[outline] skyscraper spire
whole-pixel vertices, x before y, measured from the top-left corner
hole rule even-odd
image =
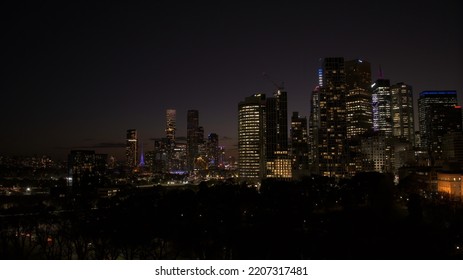
[[[140,167],[144,167],[145,165],[144,158],[144,154],[143,143],[141,143],[141,148],[140,157],[140,161],[139,165]]]

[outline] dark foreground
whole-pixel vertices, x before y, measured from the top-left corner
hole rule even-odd
[[[336,184],[325,178],[309,178],[297,183],[265,181],[260,189],[229,183],[179,187],[128,188],[109,198],[101,198],[81,194],[64,198],[49,196],[29,198],[23,202],[9,202],[15,206],[0,211],[0,258],[5,259],[463,259],[463,208],[461,202],[451,201],[440,194],[414,189],[407,186],[394,186],[387,177],[379,174],[371,174]]]

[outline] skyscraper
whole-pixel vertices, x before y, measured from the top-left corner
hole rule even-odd
[[[188,110],[187,115],[187,167],[188,171],[194,171],[194,163],[199,154],[198,145],[200,144],[199,141],[199,114],[198,110]]]
[[[238,104],[238,148],[239,152],[238,165],[239,177],[243,180],[255,182],[260,182],[264,175],[265,167],[265,154],[266,150],[265,143],[265,134],[266,128],[265,124],[266,120],[265,113],[266,98],[265,94],[255,94],[255,95],[248,97],[243,101]]]
[[[301,177],[309,174],[309,148],[308,141],[307,122],[307,118],[299,116],[298,112],[293,112],[291,119],[291,130],[290,128],[291,142],[292,172],[293,178]]]
[[[373,93],[372,94],[373,116],[373,131],[383,131],[387,138],[391,138],[393,134],[392,133],[392,102],[390,85],[390,81],[387,79],[381,79],[383,78],[377,80],[372,86]]]
[[[272,178],[289,179],[291,178],[291,159],[289,158],[288,141],[288,128],[287,105],[287,94],[281,86],[274,94],[273,97],[267,98],[266,103],[266,166],[266,177]]]
[[[318,173],[325,176],[344,177],[347,172],[347,159],[346,155],[347,149],[346,140],[347,136],[346,123],[346,95],[347,91],[345,70],[343,57],[324,58],[322,66],[320,82],[323,86],[319,86],[312,96],[312,102],[316,98],[318,103],[312,105],[312,114],[317,114],[311,117],[318,137],[313,138],[316,152],[317,159],[315,161],[318,165]]]
[[[319,174],[319,154],[318,150],[319,134],[318,132],[320,127],[320,100],[319,102],[320,89],[322,82],[322,76],[319,76],[319,85],[312,91],[311,102],[311,108],[309,118],[309,133],[308,137],[309,145],[309,166],[310,172],[315,174]],[[319,69],[319,75],[321,75],[323,69]]]
[[[442,156],[443,136],[448,133],[453,132],[460,132],[462,129],[462,112],[461,108],[457,103],[457,91],[422,91],[418,100],[420,132],[422,148],[427,150],[431,160],[432,164]]]
[[[390,80],[381,78],[380,78],[375,81],[372,85],[373,129],[373,131],[377,133],[375,137],[383,137],[386,139],[378,141],[385,144],[384,152],[381,153],[385,158],[380,161],[384,163],[384,168],[382,168],[382,172],[391,172],[393,167],[393,147],[392,114],[392,98],[391,93]]]
[[[211,133],[208,135],[207,146],[207,158],[209,162],[209,166],[213,167],[217,167],[219,163],[219,138],[217,134],[215,133]]]
[[[167,109],[166,112],[166,126],[165,133],[166,131],[166,136],[169,140],[173,142],[175,141],[176,123],[176,110],[174,109]]]
[[[126,142],[126,166],[132,169],[136,168],[138,164],[138,141],[137,130],[135,129],[129,129],[128,131],[127,129]]]
[[[347,138],[350,139],[357,138],[372,128],[372,108],[371,101],[372,103],[371,84],[371,67],[369,62],[358,59],[355,60],[346,61],[345,64],[347,94],[346,99],[346,120]]]
[[[403,83],[398,83],[391,86],[391,95],[392,99],[391,101],[392,111],[391,109],[392,117],[392,122],[393,136],[404,139],[410,143],[414,146],[415,144],[415,134],[414,117],[413,100],[412,87]]]

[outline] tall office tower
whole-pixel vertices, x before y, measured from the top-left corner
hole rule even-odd
[[[319,85],[312,91],[310,111],[309,120],[309,134],[308,138],[309,144],[309,163],[310,173],[319,174],[319,156],[318,147],[319,135],[318,131],[320,126],[320,108],[319,110],[320,103],[319,101],[320,87],[322,83],[322,75],[321,77],[322,69],[319,69]]]
[[[412,87],[403,83],[398,83],[391,86],[392,123],[393,135],[394,137],[401,138],[409,142],[414,146],[415,144],[415,138],[414,115],[413,100]]]
[[[166,138],[162,138],[154,141],[154,145],[152,161],[152,171],[155,173],[165,173],[169,172],[169,154],[170,140]]]
[[[442,139],[445,134],[452,132],[458,132],[462,130],[462,112],[461,107],[457,105],[457,91],[422,91],[418,100],[419,114],[419,118],[421,141],[422,147],[427,150],[431,160],[431,164],[434,165],[435,161],[440,159],[442,155],[442,149],[443,143]]]
[[[372,94],[373,118],[373,131],[383,131],[387,138],[391,138],[393,134],[392,133],[392,104],[390,82],[388,79],[378,79],[372,86],[373,93]]]
[[[393,152],[392,138],[393,134],[392,129],[392,99],[391,95],[390,80],[381,78],[376,80],[372,85],[372,97],[373,131],[377,132],[381,132],[377,137],[384,137],[385,149],[384,153],[386,157],[384,161],[385,166],[381,170],[381,172],[391,172],[393,168]]]
[[[362,136],[372,128],[372,112],[371,73],[371,66],[369,62],[358,59],[345,61],[345,67],[347,94],[345,99],[346,103],[346,125],[347,151],[346,155],[348,164],[347,171],[350,176],[354,176],[358,172],[364,171],[364,157],[361,151],[360,140]]]
[[[318,104],[312,105],[318,108],[312,114],[316,113],[319,115],[312,118],[318,120],[318,126],[316,129],[319,135],[315,141],[317,146],[318,164],[319,174],[324,176],[337,177],[343,177],[347,175],[346,140],[346,95],[347,91],[346,84],[346,77],[344,67],[344,58],[340,57],[324,58],[322,69],[322,82],[323,86],[318,88],[317,96],[318,98]]]
[[[239,154],[238,163],[238,173],[241,180],[249,181],[257,183],[263,178],[265,170],[265,153],[266,149],[265,144],[265,133],[266,129],[265,122],[266,119],[265,114],[265,94],[255,94],[255,95],[248,97],[243,101],[238,104],[238,150]]]
[[[267,166],[266,177],[272,178],[289,179],[291,178],[291,159],[289,158],[288,143],[288,128],[287,105],[287,93],[281,88],[279,88],[272,98],[267,98],[266,103],[266,164]]]
[[[218,167],[219,163],[219,152],[220,154],[219,145],[219,139],[217,134],[215,133],[211,133],[208,135],[207,146],[207,158],[209,162],[209,166],[214,167]]]
[[[174,109],[167,109],[166,112],[166,126],[165,133],[166,131],[166,136],[170,141],[175,142],[176,122],[176,110]]]
[[[194,171],[194,163],[199,154],[198,145],[200,144],[198,139],[199,134],[198,129],[199,131],[199,114],[198,110],[188,110],[187,115],[187,165],[188,171]]]
[[[132,169],[137,167],[138,163],[138,141],[137,130],[135,129],[129,129],[128,131],[127,129],[126,146],[126,163],[127,167],[132,168]]]
[[[171,158],[172,162],[171,172],[179,173],[183,173],[188,170],[186,164],[187,160],[187,143],[184,141],[181,142],[177,141],[174,148],[173,153]]]
[[[293,112],[291,119],[291,127],[290,131],[291,143],[292,168],[293,178],[300,178],[305,175],[309,175],[309,150],[308,139],[307,122],[307,118],[299,116],[298,112]]]
[[[346,109],[347,139],[357,138],[372,128],[372,108],[371,101],[372,103],[371,84],[371,68],[370,63],[359,59],[347,61],[346,60],[345,65],[347,93],[346,100]]]

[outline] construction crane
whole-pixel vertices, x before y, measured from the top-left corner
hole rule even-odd
[[[281,85],[278,85],[278,84],[274,82],[274,80],[270,77],[269,76],[266,72],[263,72],[263,76],[267,78],[277,89],[278,90],[283,90],[284,88],[284,82],[281,82]]]

